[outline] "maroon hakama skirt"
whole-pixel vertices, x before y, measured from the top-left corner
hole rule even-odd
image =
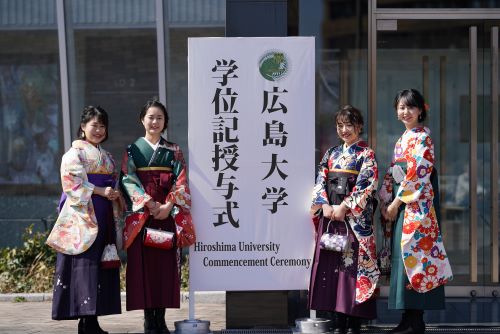
[[[126,307],[128,311],[137,309],[156,308],[180,308],[180,251],[177,247],[167,250],[143,246],[143,233],[145,227],[155,228],[175,232],[175,222],[171,216],[164,220],[156,220],[151,216],[135,239],[127,250],[127,262],[126,285],[127,294]],[[149,171],[145,172],[136,172],[147,193],[160,203],[164,203],[171,186],[172,173],[168,173],[157,171]]]

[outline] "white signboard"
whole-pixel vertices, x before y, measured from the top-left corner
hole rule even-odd
[[[314,37],[284,37],[280,38],[190,38],[188,44],[189,98],[189,177],[192,200],[192,213],[197,235],[197,243],[190,248],[190,286],[194,291],[223,290],[291,290],[308,288],[314,244],[313,227],[308,213],[315,174],[314,149],[314,90],[315,86],[314,49]]]

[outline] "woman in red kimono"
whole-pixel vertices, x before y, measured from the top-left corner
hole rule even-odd
[[[141,110],[140,118],[145,130],[145,135],[129,146],[123,160],[122,167],[121,185],[128,205],[129,213],[125,221],[124,238],[124,245],[127,250],[127,264],[126,283],[127,295],[126,306],[127,310],[144,309],[145,321],[144,326],[145,334],[169,333],[165,321],[165,308],[180,308],[180,263],[181,247],[186,245],[181,242],[187,233],[189,238],[194,242],[194,231],[189,223],[189,213],[191,201],[187,180],[185,161],[178,145],[165,140],[161,135],[168,125],[168,115],[165,107],[159,101],[148,101]],[[148,246],[142,243],[145,227],[176,232],[174,243],[172,249],[164,249]]]

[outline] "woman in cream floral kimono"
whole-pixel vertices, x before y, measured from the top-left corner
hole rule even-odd
[[[115,164],[110,154],[99,145],[108,138],[108,115],[102,108],[89,106],[83,111],[78,132],[79,139],[74,141],[71,148],[62,156],[61,171],[61,178],[63,193],[59,207],[60,214],[46,243],[58,252],[56,266],[53,295],[52,318],[56,320],[79,319],[78,334],[100,334],[107,333],[100,328],[96,316],[121,313],[119,274],[119,260],[116,253],[115,218],[118,213],[119,203],[119,192],[114,189],[117,178],[115,171]],[[101,262],[105,247],[111,251],[105,253],[108,258],[115,261]],[[105,268],[103,263],[116,263],[112,268]]]

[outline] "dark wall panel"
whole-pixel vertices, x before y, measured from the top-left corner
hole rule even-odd
[[[226,37],[274,37],[287,36],[287,0],[280,0],[227,0],[226,5]]]

